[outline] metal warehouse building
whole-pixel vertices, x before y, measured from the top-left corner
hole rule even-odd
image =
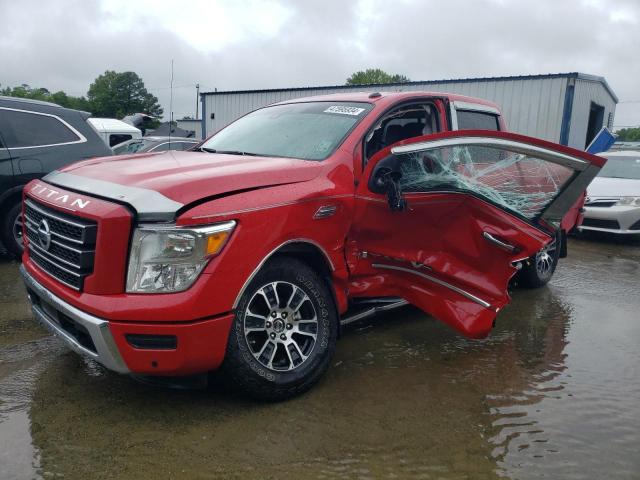
[[[422,91],[455,93],[487,99],[496,103],[501,107],[509,130],[582,149],[587,145],[602,126],[612,127],[618,98],[603,77],[574,72],[569,73],[504,77],[420,81],[398,84],[380,84],[349,86],[332,86],[258,90],[207,92],[201,94],[202,110],[202,131],[204,137],[220,129],[246,113],[266,105],[295,98],[335,93],[355,91],[373,92],[378,91]]]

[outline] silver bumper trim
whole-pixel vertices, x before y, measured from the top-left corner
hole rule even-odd
[[[580,231],[591,231],[608,233],[626,235],[636,235],[640,234],[640,230],[620,229],[613,229],[596,227],[586,226],[579,226],[578,229]]]
[[[108,369],[121,373],[130,373],[119,352],[109,328],[109,322],[84,312],[66,302],[49,291],[39,283],[26,271],[25,266],[21,265],[20,272],[26,286],[32,293],[38,297],[38,304],[46,303],[48,307],[62,313],[86,329],[95,346],[96,352],[80,344],[78,340],[64,330],[56,320],[43,308],[35,303],[33,298],[29,295],[32,306],[32,311],[37,319],[49,330],[63,340],[71,350],[94,359]]]

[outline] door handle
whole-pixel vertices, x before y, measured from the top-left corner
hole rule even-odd
[[[487,231],[483,231],[483,236],[488,242],[510,253],[515,253],[518,249],[517,247],[501,240],[495,237]]]

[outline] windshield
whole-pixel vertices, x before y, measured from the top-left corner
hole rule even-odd
[[[135,153],[144,147],[151,144],[156,142],[151,140],[139,139],[141,140],[131,140],[112,147],[113,152],[117,155]]]
[[[597,175],[601,177],[615,178],[636,179],[640,179],[640,156],[626,156],[622,157],[607,157],[607,162]]]
[[[252,112],[226,127],[202,145],[201,149],[222,152],[230,152],[254,155],[297,158],[308,160],[324,160],[339,146],[346,136],[372,108],[372,104],[351,102],[310,102],[271,106]]]

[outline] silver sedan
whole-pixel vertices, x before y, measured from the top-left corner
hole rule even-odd
[[[640,151],[616,151],[599,154],[607,159],[607,163],[588,187],[585,208],[584,220],[579,230],[589,230],[607,232],[617,234],[640,234]]]

